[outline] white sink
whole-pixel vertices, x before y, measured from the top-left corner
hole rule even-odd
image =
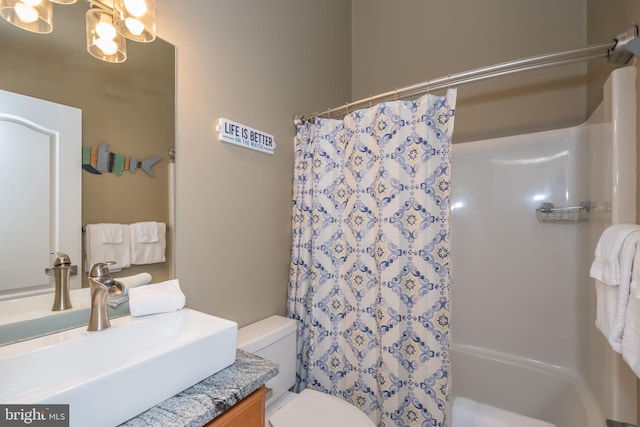
[[[54,403],[70,405],[70,426],[113,426],[123,422],[234,363],[236,355],[237,323],[189,309],[183,309],[175,312],[139,317],[127,316],[111,320],[111,328],[97,332],[86,332],[86,326],[0,347],[0,402],[7,404],[21,403],[28,404]]]

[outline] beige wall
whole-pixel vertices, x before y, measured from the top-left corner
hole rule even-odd
[[[88,5],[79,2],[71,6],[56,5],[54,12],[54,32],[47,35],[32,34],[3,22],[0,28],[0,54],[2,61],[0,68],[0,88],[82,109],[82,146],[97,146],[106,140],[109,151],[144,159],[156,155],[162,156],[162,161],[152,168],[156,177],[150,177],[140,170],[133,173],[126,172],[120,177],[110,174],[95,175],[82,171],[83,224],[101,222],[129,223],[149,220],[168,222],[167,190],[168,150],[174,143],[174,103],[175,58],[173,46],[161,41],[145,45],[129,43],[129,59],[121,64],[108,64],[90,56],[86,50],[84,18]],[[152,274],[154,281],[166,280],[170,274],[168,262],[128,268],[115,275],[122,276],[147,271]],[[83,260],[71,260],[80,266]],[[169,250],[168,258],[173,257]]]
[[[586,5],[584,0],[550,0],[532,1],[490,0],[479,2],[464,0],[429,2],[421,0],[353,0],[353,97],[357,99],[422,81],[525,57],[584,46],[585,41]],[[482,139],[574,125],[584,120],[585,93],[584,89],[586,66],[582,64],[516,75],[459,87],[454,142]]]
[[[275,314],[285,314],[290,254],[293,147],[294,129],[291,118],[295,112],[307,113],[345,102],[350,96],[350,3],[343,0],[217,0],[159,1],[158,10],[158,26],[160,35],[177,46],[177,275],[186,294],[189,307],[237,321],[241,325]],[[215,126],[220,116],[275,135],[277,147],[273,156],[227,144],[218,141]]]

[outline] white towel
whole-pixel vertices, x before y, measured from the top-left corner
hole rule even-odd
[[[131,225],[132,240],[139,243],[154,243],[158,242],[159,236],[159,226],[157,222],[150,221],[148,222],[140,222],[132,224]]]
[[[608,271],[618,270],[606,282],[599,278],[596,279],[596,326],[608,340],[612,348],[618,353],[622,353],[622,340],[625,327],[625,318],[629,301],[632,272],[638,244],[640,240],[640,227],[636,226],[635,228],[618,228],[615,247],[618,252],[616,262],[608,262],[609,266],[617,265],[613,268]],[[618,240],[622,240],[622,245],[619,251],[618,248]]]
[[[630,294],[624,321],[624,332],[622,340],[622,355],[623,359],[631,368],[636,375],[640,378],[640,250],[637,249],[634,260],[630,288]]]
[[[112,307],[116,307],[121,304],[125,302],[129,299],[128,293],[130,289],[138,286],[145,285],[151,282],[152,276],[148,273],[144,272],[135,275],[118,278],[114,278],[121,282],[125,287],[123,293],[115,297],[108,296],[108,305]]]
[[[139,222],[130,225],[130,230],[131,260],[132,264],[138,265],[165,262],[166,240],[166,224],[158,222]]]
[[[629,234],[640,230],[640,226],[635,224],[615,224],[605,229],[598,241],[595,251],[595,257],[590,269],[590,276],[593,278],[610,285],[615,286],[619,284],[620,276],[620,254],[625,240]]]
[[[129,300],[130,311],[132,316],[142,316],[152,314],[174,311],[181,309],[185,306],[186,298],[180,287],[178,279],[173,279],[167,281],[134,288],[130,289],[129,294],[130,302]]]
[[[455,397],[453,406],[452,427],[552,427],[556,425],[543,421],[494,407],[476,402],[472,400],[460,397]]]
[[[640,299],[632,296],[629,302],[626,313],[624,334],[622,342],[622,355],[623,359],[631,368],[636,375],[640,378]]]
[[[110,272],[116,272],[131,266],[131,262],[129,236],[129,225],[106,223],[90,224],[86,225],[85,238],[85,270],[87,273],[94,263],[112,261],[116,263],[109,266]]]

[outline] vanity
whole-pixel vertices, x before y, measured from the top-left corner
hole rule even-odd
[[[33,405],[68,404],[70,427],[96,426],[111,427],[118,425],[135,426],[246,426],[264,426],[265,396],[264,384],[279,373],[277,365],[256,355],[237,349],[237,323],[187,308],[175,311],[138,317],[129,315],[111,319],[111,327],[97,332],[89,332],[85,326],[24,340],[0,347],[0,403]]]
[[[122,424],[121,427],[168,427],[197,426],[220,427],[263,427],[265,423],[264,415],[265,405],[265,382],[277,375],[278,367],[272,362],[241,350],[237,350],[236,361],[230,366],[170,398]]]

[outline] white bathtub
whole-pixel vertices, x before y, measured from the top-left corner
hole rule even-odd
[[[611,349],[595,327],[595,289],[588,273],[597,239],[604,228],[612,223],[635,221],[635,91],[635,66],[615,71],[605,88],[605,100],[589,121],[580,126],[537,133],[454,145],[452,159],[452,394],[553,423],[560,427],[603,427],[606,418],[636,422],[636,377]],[[563,223],[539,222],[535,210],[545,201],[557,206],[574,207],[587,200],[593,204],[588,220]]]
[[[546,364],[520,357],[476,347],[454,344],[452,358],[454,368],[453,381],[454,396],[458,395],[519,414],[553,423],[559,427],[604,427],[604,417],[583,380],[565,368]]]

